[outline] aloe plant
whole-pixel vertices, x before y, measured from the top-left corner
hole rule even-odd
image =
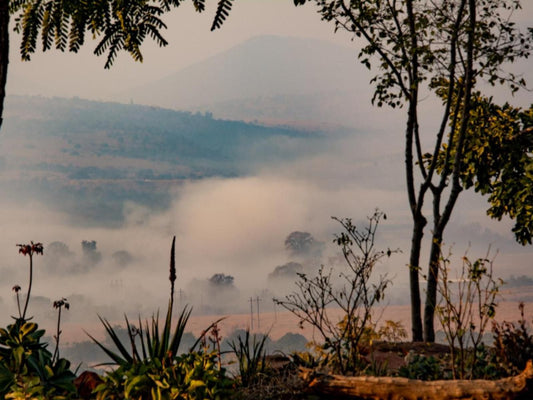
[[[198,339],[187,354],[179,355],[178,351],[188,321],[193,310],[186,305],[180,313],[175,328],[172,328],[174,285],[176,279],[175,256],[175,236],[172,242],[170,261],[170,297],[163,326],[160,327],[159,312],[143,324],[139,316],[138,326],[134,326],[125,315],[125,320],[129,343],[124,343],[108,320],[99,316],[107,334],[116,348],[109,348],[89,334],[90,338],[107,354],[111,361],[100,365],[114,365],[116,369],[107,373],[102,384],[95,389],[97,399],[114,399],[131,398],[140,399],[221,399],[226,397],[231,382],[225,375],[225,370],[218,367],[217,359],[219,356],[217,352],[208,352],[197,348],[203,336]],[[209,331],[218,321],[215,321],[205,332]]]
[[[103,325],[107,334],[116,348],[116,352],[109,348],[89,334],[88,335],[106,354],[112,361],[103,365],[112,365],[123,366],[133,364],[137,362],[145,362],[156,359],[163,361],[167,359],[170,360],[174,358],[178,355],[178,349],[192,310],[190,307],[185,307],[180,314],[178,321],[172,333],[172,319],[170,303],[169,306],[163,328],[160,329],[158,314],[152,317],[150,325],[146,320],[144,327],[139,317],[139,328],[131,324],[126,315],[125,320],[130,344],[123,343],[114,328],[107,319],[100,317],[99,318]],[[140,342],[140,351],[135,342]]]
[[[265,346],[268,335],[263,335],[260,339],[255,335],[250,335],[250,331],[246,330],[244,338],[238,335],[237,342],[233,341],[229,344],[232,351],[236,356],[239,368],[239,376],[241,385],[245,387],[257,382],[259,378],[265,374],[266,370],[266,364],[265,360],[266,356],[266,350]]]

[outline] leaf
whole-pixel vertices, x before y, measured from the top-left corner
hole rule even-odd
[[[206,385],[206,383],[204,381],[200,380],[191,380],[190,383],[190,390],[195,390],[200,387],[205,387]]]
[[[218,0],[217,10],[211,27],[211,31],[213,31],[220,28],[223,24],[230,12],[233,4],[233,0]]]

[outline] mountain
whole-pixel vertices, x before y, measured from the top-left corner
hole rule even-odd
[[[218,117],[235,119],[269,121],[292,121],[323,122],[354,126],[366,120],[365,116],[370,106],[371,91],[368,82],[371,77],[366,69],[358,63],[355,50],[319,40],[274,36],[258,36],[226,51],[183,69],[171,75],[119,95],[122,100],[177,109],[183,109],[213,112]]]
[[[155,207],[165,207],[169,189],[187,180],[211,177],[230,177],[250,174],[265,165],[312,154],[325,145],[326,135],[317,131],[215,119],[210,113],[181,112],[155,107],[74,99],[14,96],[8,98],[0,148],[0,185],[4,190],[5,197],[11,195],[13,199],[35,197],[35,193],[53,207],[62,203],[69,213],[80,218],[120,222],[123,208],[125,200],[132,200]]]

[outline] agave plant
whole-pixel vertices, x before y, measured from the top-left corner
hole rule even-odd
[[[176,278],[175,255],[175,235],[172,242],[170,257],[170,271],[169,280],[171,285],[170,296],[164,326],[160,330],[159,319],[159,313],[152,317],[150,325],[146,320],[144,328],[140,318],[138,328],[131,324],[125,315],[125,320],[130,344],[124,344],[108,320],[99,316],[99,318],[112,342],[118,351],[113,351],[89,334],[89,337],[110,357],[111,362],[105,364],[110,365],[125,366],[141,362],[148,362],[151,360],[158,360],[163,363],[167,360],[173,360],[178,354],[178,350],[192,309],[186,306],[181,312],[173,334],[172,333],[172,320],[174,293],[174,287]],[[140,352],[137,345],[140,341]],[[127,349],[131,346],[131,350]]]
[[[126,366],[137,363],[147,362],[158,359],[162,362],[174,359],[178,354],[178,350],[189,318],[192,310],[190,307],[185,307],[180,314],[177,324],[172,333],[172,310],[169,303],[169,306],[163,327],[164,328],[160,329],[159,318],[159,313],[152,317],[150,325],[146,320],[144,327],[139,317],[139,328],[131,324],[126,315],[125,320],[130,344],[123,343],[116,331],[107,319],[99,317],[109,337],[117,350],[113,351],[89,334],[89,336],[106,354],[112,361],[103,365],[109,365]],[[139,349],[138,343],[140,343],[140,351]]]
[[[225,375],[225,370],[217,367],[217,353],[196,349],[203,336],[200,337],[186,354],[180,355],[178,351],[188,321],[192,311],[190,307],[185,306],[180,313],[176,326],[172,330],[174,283],[176,279],[175,256],[175,236],[172,243],[170,259],[170,274],[169,278],[171,285],[170,296],[164,325],[160,327],[159,312],[143,325],[139,316],[138,327],[131,324],[126,315],[125,320],[129,343],[124,343],[107,319],[99,317],[116,350],[110,349],[90,335],[89,336],[106,354],[112,361],[100,365],[115,365],[116,369],[106,374],[103,383],[96,388],[97,399],[120,399],[124,398],[159,399],[220,399],[226,397],[227,389],[231,383]],[[219,321],[215,321],[205,332],[209,330]]]
[[[265,345],[269,335],[264,335],[258,338],[256,335],[250,335],[250,331],[246,330],[244,338],[238,335],[237,342],[233,341],[229,344],[232,351],[236,356],[239,368],[239,376],[241,385],[246,387],[257,382],[266,373],[266,350]]]

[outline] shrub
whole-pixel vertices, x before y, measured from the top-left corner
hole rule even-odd
[[[528,323],[525,318],[525,308],[524,303],[520,302],[519,306],[521,318],[517,323],[505,322],[499,323],[494,321],[492,329],[494,337],[493,349],[496,363],[502,373],[510,375],[518,373],[524,369],[528,360],[533,358],[533,334],[531,334],[528,327]]]
[[[339,274],[340,284],[332,278],[333,269],[328,271],[321,267],[317,276],[312,277],[302,273],[298,273],[297,290],[282,300],[274,300],[280,305],[297,316],[301,324],[310,323],[323,338],[323,349],[330,357],[324,358],[331,368],[344,374],[363,370],[365,366],[360,354],[360,344],[366,340],[370,331],[373,331],[371,317],[373,306],[383,299],[384,292],[390,281],[383,275],[376,281],[370,280],[373,270],[383,257],[391,255],[392,251],[380,251],[375,249],[375,235],[380,220],[386,216],[377,210],[368,220],[368,225],[361,229],[357,228],[350,219],[334,219],[341,224],[343,230],[333,241],[340,247],[348,268]],[[331,307],[342,309],[343,314],[340,320],[333,318],[327,310]]]
[[[379,329],[377,333],[380,340],[384,340],[388,342],[392,342],[396,343],[402,341],[408,337],[407,331],[401,321],[386,320],[382,326]]]
[[[398,374],[401,377],[405,377],[411,379],[427,380],[428,381],[442,379],[443,377],[441,366],[438,360],[432,356],[427,357],[423,355],[409,353],[407,357],[407,365],[399,367]]]
[[[66,299],[62,299],[61,307],[54,305],[59,311],[56,339],[56,348],[53,355],[47,349],[48,344],[42,341],[45,331],[39,328],[38,324],[28,321],[32,318],[26,318],[31,292],[33,277],[33,255],[43,254],[43,247],[41,243],[34,243],[18,245],[20,254],[29,256],[30,266],[28,290],[23,309],[21,309],[19,294],[21,289],[19,285],[12,287],[16,294],[19,317],[15,318],[15,322],[4,328],[0,328],[0,398],[30,399],[66,399],[75,397],[76,391],[74,384],[75,375],[71,370],[69,361],[59,357],[60,314],[61,308],[67,305]]]
[[[130,398],[141,399],[181,399],[185,400],[202,399],[219,399],[228,398],[231,381],[225,375],[225,371],[217,369],[217,359],[218,355],[214,352],[207,353],[200,351],[194,351],[175,357],[171,360],[150,359],[139,362],[122,365],[104,376],[104,382],[95,389],[97,400]]]
[[[499,288],[504,281],[493,279],[493,262],[486,257],[478,259],[473,262],[464,255],[462,266],[458,277],[456,286],[452,287],[453,280],[449,277],[449,268],[450,262],[448,258],[442,259],[439,266],[438,289],[440,300],[436,310],[450,349],[452,373],[454,379],[474,378],[479,360],[480,350],[483,346],[482,341],[488,322],[494,318],[497,305],[496,298],[499,292]]]
[[[266,369],[266,365],[265,361],[266,353],[265,344],[268,337],[266,334],[259,338],[255,335],[251,336],[249,330],[246,330],[244,337],[238,336],[237,341],[232,341],[230,344],[231,349],[237,359],[239,371],[239,383],[243,386],[250,386],[250,385],[258,382],[265,373]]]

